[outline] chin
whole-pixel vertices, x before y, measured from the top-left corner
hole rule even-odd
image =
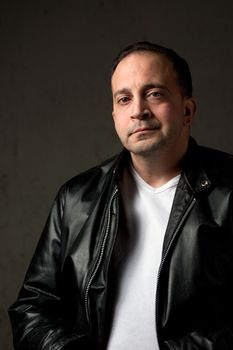
[[[163,139],[161,139],[156,141],[154,140],[146,140],[136,143],[138,144],[131,145],[132,152],[133,152],[136,154],[145,154],[157,151],[163,149],[166,145],[166,141]]]

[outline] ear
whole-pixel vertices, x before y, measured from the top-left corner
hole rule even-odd
[[[192,124],[196,110],[196,103],[194,99],[192,98],[185,98],[184,103],[184,125],[189,126]]]

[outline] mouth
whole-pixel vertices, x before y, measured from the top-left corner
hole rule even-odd
[[[146,133],[151,132],[158,129],[158,127],[146,127],[142,128],[139,128],[135,130],[131,133],[131,135],[134,134]]]

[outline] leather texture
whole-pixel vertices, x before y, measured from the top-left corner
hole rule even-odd
[[[120,155],[75,177],[62,186],[55,200],[17,300],[9,309],[13,329],[15,350],[63,350],[104,349],[110,325],[112,308],[114,303],[114,286],[117,267],[116,261],[125,249],[124,240],[124,222],[119,191],[121,170],[129,161],[129,153],[124,150]],[[187,350],[228,350],[233,348],[233,211],[232,200],[233,178],[233,157],[229,154],[199,146],[190,138],[189,148],[183,161],[183,172],[177,188],[164,241],[163,254],[159,273],[156,300],[155,326],[158,333],[160,349]]]

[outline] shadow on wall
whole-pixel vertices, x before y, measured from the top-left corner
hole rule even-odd
[[[0,349],[3,350],[12,350],[13,348],[13,346],[11,342],[12,337],[11,334],[11,328],[9,319],[8,315],[7,310],[0,306]]]

